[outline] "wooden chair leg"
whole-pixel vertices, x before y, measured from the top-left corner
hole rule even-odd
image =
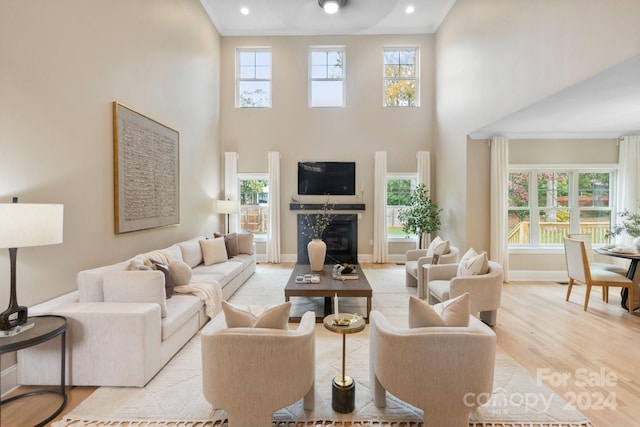
[[[591,290],[591,285],[587,284],[586,289],[584,307],[584,311],[587,311],[588,304]]]
[[[569,278],[567,291],[566,298],[565,300],[568,301],[570,296],[573,284],[573,279],[571,278]]]
[[[609,293],[608,286],[604,286],[602,287],[603,301],[606,302],[608,305],[609,300],[608,299]]]
[[[628,297],[627,301],[629,313],[633,315],[634,307],[634,284],[631,284],[628,288]]]

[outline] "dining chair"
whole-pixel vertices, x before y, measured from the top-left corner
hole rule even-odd
[[[628,289],[629,296],[629,300],[633,301],[634,286],[632,281],[626,277],[608,270],[594,269],[590,268],[589,262],[585,247],[585,242],[577,239],[565,238],[564,243],[567,268],[569,279],[566,300],[568,302],[574,282],[582,283],[586,285],[586,289],[584,306],[584,310],[587,311],[591,288],[592,286],[613,287],[622,287]],[[629,312],[633,314],[633,304],[629,304]]]
[[[592,246],[592,242],[591,235],[586,233],[569,233],[566,237],[577,240],[582,240],[585,244],[586,253],[590,268],[602,269],[626,276],[628,269],[622,266],[614,264],[597,262],[595,261],[594,252]],[[604,286],[602,288],[602,300],[608,303],[608,287]]]

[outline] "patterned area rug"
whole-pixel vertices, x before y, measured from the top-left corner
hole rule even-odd
[[[56,427],[121,426],[146,426],[227,427],[226,413],[213,407],[203,398],[201,380],[200,340],[196,335],[145,388],[101,387],[62,420],[52,425]],[[368,326],[363,332],[347,336],[346,371],[356,382],[356,410],[349,414],[336,413],[331,407],[331,379],[341,372],[341,337],[327,330],[320,323],[316,327],[316,408],[312,411],[304,411],[301,401],[274,413],[274,427],[422,427],[423,411],[388,395],[387,408],[378,408],[373,404],[369,387],[368,358]],[[549,389],[509,356],[498,348],[492,400],[472,414],[469,426],[476,427],[590,427],[590,423],[583,414],[567,406],[566,401]],[[373,308],[382,312],[400,327],[406,320],[407,299],[412,289],[405,289],[403,268],[365,270],[374,291]],[[232,297],[231,302],[243,304],[259,301],[276,304],[283,301],[283,287],[290,274],[290,270],[265,267],[259,267],[257,273]],[[300,297],[300,301],[292,300],[296,311],[322,307],[322,302]],[[343,303],[349,311],[363,313],[365,301],[354,300]]]

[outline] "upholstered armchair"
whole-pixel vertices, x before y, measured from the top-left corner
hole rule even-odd
[[[427,256],[427,249],[416,249],[412,250],[408,250],[405,255],[405,261],[406,279],[405,283],[407,287],[420,287],[420,284],[424,282],[424,278],[423,265],[432,264],[434,256]],[[450,264],[457,263],[459,258],[459,248],[450,245],[449,252],[438,256],[437,264]]]
[[[433,304],[454,298],[466,292],[470,294],[470,313],[477,316],[484,322],[492,326],[496,324],[497,318],[497,311],[500,306],[503,281],[503,269],[501,265],[493,261],[488,261],[488,273],[465,276],[458,276],[459,264],[430,265],[424,272],[424,289],[418,289],[418,297],[423,298],[427,297],[429,303]]]
[[[218,315],[201,331],[203,383],[203,392],[206,399],[213,405],[226,411],[230,427],[271,427],[273,414],[277,410],[290,405],[304,397],[304,409],[314,409],[315,351],[315,312],[305,312],[296,330],[256,328],[244,327],[227,329],[223,314]]]
[[[372,311],[370,318],[370,381],[375,406],[386,407],[386,390],[398,398],[423,410],[425,427],[468,427],[470,412],[485,401],[480,398],[490,396],[492,391],[495,359],[496,341],[495,333],[489,327],[473,316],[469,316],[469,325],[465,327],[441,326],[413,328],[400,328],[393,326],[379,311]]]

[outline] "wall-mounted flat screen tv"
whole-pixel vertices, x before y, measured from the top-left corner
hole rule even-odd
[[[356,195],[355,167],[355,162],[298,162],[298,195]]]

